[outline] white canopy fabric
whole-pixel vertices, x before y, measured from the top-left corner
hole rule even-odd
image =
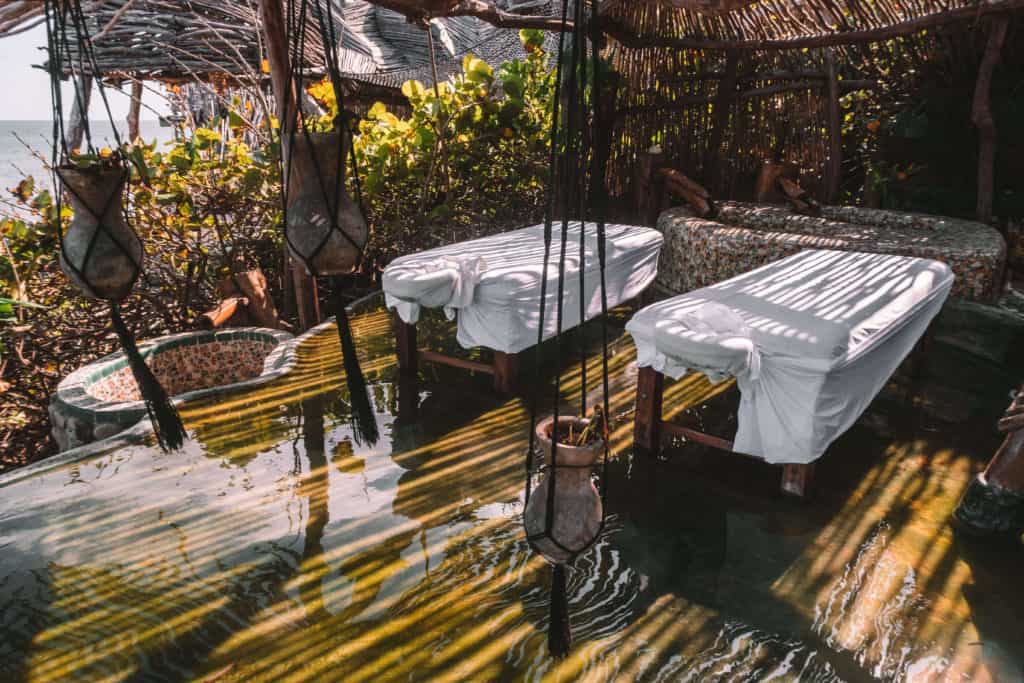
[[[387,306],[397,311],[403,322],[417,323],[421,307],[444,308],[450,320],[458,313],[458,342],[465,348],[484,347],[513,354],[536,345],[544,258],[543,225],[538,225],[396,258],[383,272],[383,285]],[[641,227],[613,224],[606,225],[606,295],[609,309],[637,296],[654,280],[663,237],[658,231]],[[587,321],[601,313],[601,293],[597,248],[596,224],[588,223],[584,232],[577,221],[567,228],[562,330],[568,330],[580,324],[580,241],[582,235],[584,251],[582,263],[584,278],[582,294]],[[562,230],[559,222],[554,226],[547,280],[544,340],[554,336],[557,324],[558,277]]]
[[[713,380],[734,376],[742,393],[733,450],[777,463],[809,463],[820,457],[831,443],[854,423],[926,330],[949,294],[954,278],[951,268],[937,261],[899,256],[809,249],[737,277],[643,308],[626,326],[638,349],[638,365],[651,367],[676,379],[692,369],[704,372]]]

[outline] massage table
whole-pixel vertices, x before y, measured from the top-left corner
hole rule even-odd
[[[387,266],[382,276],[387,308],[394,310],[399,367],[403,374],[415,374],[420,360],[436,362],[493,374],[495,389],[506,394],[512,389],[518,365],[518,353],[537,344],[544,259],[544,225],[538,225],[437,248],[397,258]],[[606,225],[606,296],[609,309],[640,295],[654,279],[663,238],[658,231],[641,227],[613,224]],[[587,223],[585,232],[577,221],[567,227],[562,331],[579,326],[581,296],[587,321],[601,314],[601,288],[595,223]],[[457,342],[465,349],[484,347],[494,351],[493,365],[417,349],[416,324],[423,308],[442,308],[449,319],[457,318]],[[562,234],[560,221],[553,226],[547,281],[543,340],[556,334],[559,262]],[[579,283],[581,266],[584,280],[582,291]],[[582,265],[580,259],[580,239],[584,248]]]
[[[955,277],[949,267],[938,261],[901,256],[808,249],[731,279],[650,305],[640,311],[626,324],[637,348],[638,381],[635,439],[640,450],[657,450],[662,430],[718,448],[784,465],[782,491],[801,496],[807,491],[815,462],[838,436],[850,428],[916,345],[948,296]],[[704,372],[712,382],[734,377],[740,391],[737,433],[732,441],[661,421],[664,375],[677,379],[690,371]]]

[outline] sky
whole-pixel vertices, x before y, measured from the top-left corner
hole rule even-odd
[[[50,120],[52,110],[50,88],[48,75],[40,69],[32,68],[32,64],[42,64],[46,59],[45,49],[46,35],[45,27],[41,25],[31,30],[14,36],[0,38],[0,94],[0,120]],[[155,120],[160,115],[168,112],[167,103],[155,92],[144,90],[140,118],[144,120]],[[130,101],[127,95],[109,87],[106,90],[114,118],[121,120],[126,118]],[[90,110],[90,119],[106,119],[106,112],[98,95],[94,90]],[[65,116],[69,116],[69,105],[73,97],[72,87],[68,81],[64,86]],[[124,89],[129,90],[130,86],[126,84]],[[151,106],[156,112],[146,108]]]

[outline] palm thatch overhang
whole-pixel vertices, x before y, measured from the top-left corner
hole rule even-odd
[[[500,26],[550,25],[550,0],[499,0],[495,3],[464,2],[446,6],[436,16],[423,8],[431,3],[367,2],[360,0],[319,0],[323,9],[331,2],[340,44],[340,67],[352,89],[396,91],[406,79],[431,80],[435,67],[441,79],[460,69],[462,57],[469,52],[494,64],[525,54],[515,31],[502,30]],[[263,51],[258,0],[81,0],[91,36],[98,69],[108,81],[129,78],[167,82],[218,81],[235,78],[249,82],[255,73],[259,75]],[[33,28],[44,22],[42,0],[11,0],[0,6],[0,38]],[[314,20],[309,21],[306,34],[305,65],[312,75],[323,72],[323,46]],[[433,65],[425,29],[429,29],[434,45]],[[76,46],[70,45],[74,63]]]
[[[609,40],[608,53],[621,76],[610,180],[616,192],[628,191],[638,157],[655,143],[663,149],[667,162],[710,185],[719,195],[749,198],[763,160],[779,152],[802,168],[805,180],[823,200],[837,200],[843,174],[840,98],[854,90],[912,88],[913,75],[928,67],[962,75],[958,82],[970,84],[982,147],[995,128],[987,108],[987,87],[996,60],[1011,68],[1024,69],[1024,0],[691,0],[607,0],[601,4],[601,28]],[[984,203],[979,196],[979,217],[987,219]]]

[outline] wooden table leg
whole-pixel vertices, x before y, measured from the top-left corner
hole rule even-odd
[[[493,364],[494,370],[494,381],[493,385],[496,392],[503,394],[510,394],[514,388],[518,372],[519,362],[519,358],[518,354],[495,351]]]
[[[416,324],[408,324],[401,320],[397,312],[393,312],[393,324],[396,342],[396,351],[400,373],[414,375],[418,373],[418,352],[416,328]]]
[[[634,440],[637,448],[651,454],[655,454],[660,446],[661,426],[664,380],[663,375],[650,367],[641,367],[638,374],[634,432]]]
[[[813,476],[815,467],[814,463],[804,464],[797,464],[792,463],[783,465],[783,469],[781,483],[781,491],[785,494],[801,498],[806,498],[809,491],[813,480]]]

